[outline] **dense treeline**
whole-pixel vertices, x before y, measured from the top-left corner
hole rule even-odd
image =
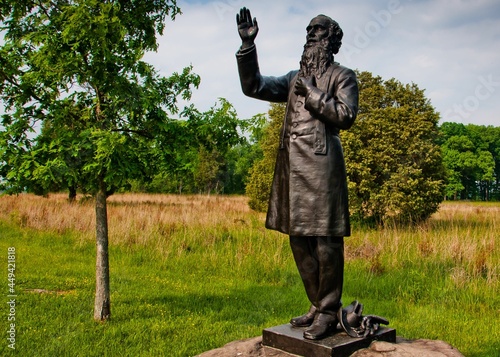
[[[457,123],[445,122],[440,127],[441,136],[440,141],[444,164],[447,171],[446,199],[455,200],[469,200],[496,201],[500,200],[500,127],[474,125],[470,124],[466,125]]]
[[[445,186],[444,199],[451,200],[471,200],[494,201],[500,200],[500,127],[444,122],[439,127],[434,140],[440,148],[442,160],[445,171]],[[264,151],[263,156],[256,161],[250,172],[249,183],[247,190],[252,208],[259,210],[267,210],[267,204],[263,200],[269,193],[269,184],[273,169],[274,161],[274,153],[277,148],[277,139],[285,108],[281,105],[271,104],[268,116],[268,121],[262,132],[267,133],[259,143]],[[352,143],[347,143],[344,133],[344,149],[348,154],[354,150]],[[388,136],[384,134],[380,137],[382,143],[387,143]],[[390,141],[393,143],[387,147],[394,151],[395,141]],[[352,135],[356,137],[361,134],[359,131]],[[390,140],[396,140],[396,135]],[[353,130],[359,130],[357,126]]]
[[[359,119],[351,130],[342,134],[348,169],[351,194],[351,211],[360,217],[381,220],[396,216],[405,220],[421,220],[433,213],[442,199],[499,200],[499,186],[500,128],[450,123],[437,124],[438,115],[416,85],[404,85],[395,80],[385,81],[366,72],[358,73],[361,85],[361,104]],[[169,163],[148,180],[132,181],[131,189],[151,192],[206,193],[248,193],[251,208],[262,211],[266,210],[279,134],[285,110],[284,104],[271,104],[268,116],[260,115],[246,121],[239,120],[229,102],[221,99],[221,107],[214,107],[207,113],[192,112],[185,121],[170,121],[173,135],[158,147],[158,154],[164,156],[163,163]]]
[[[359,201],[353,210],[364,218],[374,212],[375,218],[406,210],[408,215],[414,215],[419,202],[426,207],[432,202],[432,211],[441,200],[500,200],[500,127],[469,125],[447,122],[437,125],[438,115],[430,105],[420,89],[413,85],[404,85],[395,80],[385,81],[366,72],[359,73],[362,92],[360,116],[355,126],[350,131],[342,133],[350,180],[351,202]],[[251,208],[262,211],[266,210],[279,134],[285,108],[283,104],[271,104],[267,115],[260,114],[249,120],[240,120],[231,104],[221,98],[219,103],[207,112],[201,113],[192,108],[186,112],[186,120],[169,120],[167,136],[150,147],[161,157],[151,175],[131,181],[127,190],[163,193],[200,193],[249,194]],[[421,212],[426,212],[427,208],[422,207]],[[382,208],[385,212],[375,212]]]
[[[170,119],[165,122],[163,130],[154,140],[143,141],[133,149],[153,153],[154,160],[150,160],[147,167],[123,186],[122,191],[161,193],[194,193],[249,194],[251,208],[262,211],[266,210],[279,134],[285,109],[283,104],[271,104],[268,114],[260,114],[248,120],[238,119],[236,111],[228,101],[222,98],[209,111],[201,112],[192,107],[184,109],[182,120]],[[439,197],[449,200],[474,200],[493,201],[500,200],[500,127],[444,122],[433,132],[432,142],[439,145],[445,173],[445,192]],[[362,188],[360,178],[362,167],[369,168],[366,162],[382,164],[379,156],[385,151],[387,159],[399,157],[396,161],[384,163],[386,169],[409,170],[410,166],[401,161],[401,147],[408,143],[407,137],[415,138],[414,134],[404,133],[405,129],[415,129],[415,120],[410,118],[403,122],[400,109],[393,121],[395,125],[390,131],[386,121],[391,121],[391,116],[361,107],[360,118],[352,130],[342,134],[349,169],[351,190],[363,191],[371,195],[379,188],[378,197],[388,198],[387,192],[393,190],[395,184],[386,181],[385,190],[379,179],[385,175],[373,176],[373,168],[363,184],[372,186]],[[31,155],[30,160],[25,160],[23,166],[26,170],[19,185],[13,185],[11,180],[6,180],[21,164],[12,160],[4,161],[2,166],[3,190],[14,192],[21,190],[42,194],[52,191],[68,190],[70,197],[74,197],[77,192],[87,193],[85,185],[78,185],[72,174],[65,177],[50,169],[52,181],[43,174],[43,161],[53,162],[55,158],[46,153],[42,156]],[[84,175],[79,165],[86,154],[85,150],[80,150],[80,158],[62,152],[65,147],[59,147],[58,154],[68,159],[68,165],[78,174]],[[378,91],[383,82],[367,73],[363,73],[365,96],[370,97],[370,91]],[[50,125],[46,124],[42,129],[35,148],[48,145],[55,136]],[[424,147],[420,146],[419,154],[431,152]],[[436,165],[434,173],[439,174],[441,169]],[[394,176],[399,183],[408,181]],[[363,115],[363,111],[368,111],[370,115]],[[414,145],[423,145],[420,140]],[[374,107],[375,103],[370,103],[370,108]]]
[[[435,210],[441,200],[500,200],[500,127],[469,125],[447,122],[437,125],[438,116],[420,89],[414,85],[404,85],[393,79],[386,81],[367,72],[359,73],[361,96],[359,119],[351,130],[341,133],[348,167],[352,212],[359,217],[380,220],[396,216],[411,220],[424,219]],[[121,186],[120,191],[163,193],[197,193],[248,194],[251,208],[262,211],[266,210],[279,134],[285,109],[284,104],[271,104],[269,112],[246,120],[239,119],[233,106],[221,97],[218,102],[206,112],[201,112],[192,106],[180,113],[181,119],[166,119],[153,139],[136,141],[135,146],[127,149],[139,156],[147,152],[147,162],[136,175],[129,175],[127,182]],[[64,148],[64,140],[73,140],[71,131],[55,132],[50,121],[46,121],[33,145],[33,152],[21,161],[21,156],[4,151],[0,174],[3,179],[3,189],[12,192],[26,191],[43,194],[53,191],[68,190],[71,199],[78,192],[86,193],[84,163],[89,152],[82,146],[76,156]],[[60,172],[53,167],[55,161],[66,161],[64,170]],[[43,147],[57,147],[57,150],[39,150]]]
[[[181,119],[164,118],[160,128],[155,128],[154,136],[145,132],[138,136],[126,136],[127,142],[113,143],[109,141],[103,143],[101,151],[111,150],[120,151],[124,157],[120,158],[109,157],[110,168],[117,166],[129,174],[119,185],[114,186],[112,181],[108,187],[108,195],[118,192],[185,193],[215,193],[244,194],[248,172],[252,165],[254,158],[261,156],[261,151],[256,143],[267,119],[262,114],[248,120],[240,120],[231,104],[221,97],[218,102],[206,112],[201,112],[192,106],[185,108],[180,114]],[[64,190],[68,191],[70,200],[74,199],[77,193],[92,194],[92,188],[87,184],[92,182],[87,167],[99,153],[91,146],[81,142],[82,136],[78,131],[78,122],[74,121],[63,129],[55,128],[52,121],[47,120],[42,125],[39,135],[26,144],[16,146],[11,143],[12,134],[7,130],[2,135],[2,160],[0,166],[1,190],[11,193],[26,191],[41,195]],[[79,148],[73,148],[72,142],[79,142]]]

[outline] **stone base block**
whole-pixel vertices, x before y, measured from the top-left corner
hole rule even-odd
[[[348,356],[360,349],[368,347],[372,341],[376,340],[390,342],[396,342],[396,329],[382,327],[373,335],[366,338],[353,338],[349,336],[343,331],[340,330],[333,335],[320,340],[308,340],[303,338],[303,333],[306,328],[299,328],[293,327],[289,324],[284,324],[263,330],[262,345],[284,351],[288,353],[306,357],[337,357]]]

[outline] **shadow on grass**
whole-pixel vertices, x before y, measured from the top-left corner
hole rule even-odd
[[[130,330],[148,330],[150,334],[146,343],[151,344],[160,339],[168,341],[168,345],[179,350],[184,349],[187,355],[193,355],[222,346],[232,341],[244,339],[261,335],[264,328],[283,324],[288,322],[292,317],[305,312],[309,308],[304,294],[294,288],[256,285],[246,285],[248,286],[225,289],[203,293],[167,291],[163,293],[159,292],[149,296],[141,296],[139,300],[128,297],[123,299],[114,298],[114,313],[112,322],[120,331],[120,335],[128,335]]]
[[[258,326],[262,326],[272,323],[287,323],[291,317],[304,312],[308,309],[308,303],[304,293],[295,287],[287,287],[265,286],[255,284],[244,288],[233,288],[218,292],[192,293],[169,291],[162,294],[158,293],[153,296],[142,297],[142,302],[150,308],[132,314],[141,319],[157,318],[162,311],[170,318],[184,320],[190,317],[208,318],[206,324],[217,322],[232,322],[238,324]],[[137,306],[137,300],[131,299],[115,300],[115,304],[123,308]],[[114,320],[122,318],[119,316]]]

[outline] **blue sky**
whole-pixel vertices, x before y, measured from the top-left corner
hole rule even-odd
[[[404,83],[416,83],[425,93],[444,121],[500,126],[500,2],[496,0],[397,0],[377,1],[369,0],[351,1],[322,0],[300,1],[222,0],[216,1],[178,0],[183,13],[173,22],[168,22],[157,53],[148,53],[145,58],[166,76],[192,63],[195,72],[201,76],[201,87],[194,92],[192,102],[201,110],[207,110],[221,97],[228,99],[234,106],[241,118],[248,118],[258,113],[267,112],[269,104],[245,97],[241,92],[234,55],[240,45],[234,17],[241,7],[246,6],[258,20],[260,30],[256,40],[261,71],[265,75],[281,75],[297,68],[305,38],[305,28],[313,16],[323,13],[338,21],[344,32],[343,45],[335,60],[348,67],[370,72],[385,79],[395,78]]]

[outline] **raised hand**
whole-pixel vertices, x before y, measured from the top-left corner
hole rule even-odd
[[[240,37],[242,40],[242,49],[247,48],[253,46],[256,37],[258,32],[258,26],[256,18],[252,19],[251,15],[250,10],[245,7],[240,9],[240,13],[236,15],[236,21],[238,26],[238,30]]]

